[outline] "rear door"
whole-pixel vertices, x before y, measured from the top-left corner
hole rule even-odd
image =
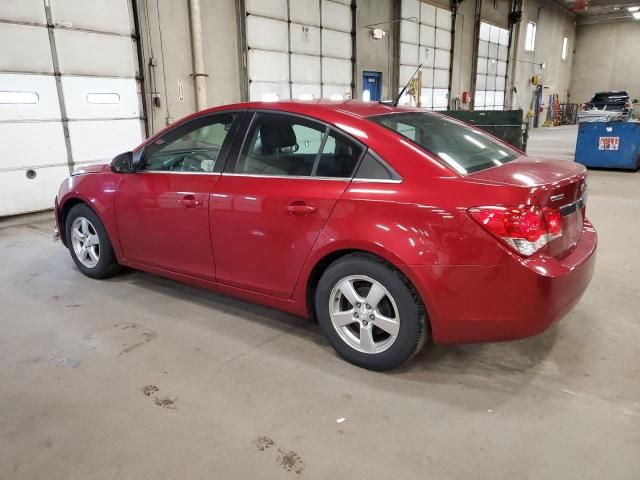
[[[283,298],[291,296],[304,263],[336,203],[347,187],[364,149],[362,145],[322,124],[299,116],[272,112],[256,112],[243,142],[237,144],[237,155],[230,160],[214,190],[211,202],[212,235],[216,265],[216,280],[222,283]]]
[[[179,273],[212,280],[216,276],[211,245],[209,218],[209,196],[220,177],[220,171],[229,148],[241,113],[225,112],[197,118],[176,127],[146,146],[141,165],[135,173],[122,175],[116,196],[116,219],[120,240],[126,259]]]

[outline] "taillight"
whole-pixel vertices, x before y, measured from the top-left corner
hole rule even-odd
[[[529,256],[541,249],[552,240],[562,235],[562,221],[560,211],[554,208],[537,206],[505,207],[489,206],[491,207],[478,207],[469,209],[469,213],[473,219],[492,234],[507,244],[516,251],[525,256]]]
[[[631,103],[628,101],[626,101],[624,105],[624,108],[629,108],[631,107]]]

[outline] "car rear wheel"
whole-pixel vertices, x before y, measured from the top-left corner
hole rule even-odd
[[[325,336],[337,352],[348,361],[362,367],[373,370],[384,370],[398,367],[413,357],[425,343],[427,333],[425,312],[421,302],[413,288],[402,274],[381,260],[371,255],[358,253],[344,256],[329,266],[320,279],[315,298],[316,315]]]
[[[109,238],[103,224],[95,213],[86,204],[78,204],[71,208],[67,216],[65,227],[67,245],[75,264],[82,273],[89,277],[99,279],[107,278],[119,272],[121,268],[118,264]]]

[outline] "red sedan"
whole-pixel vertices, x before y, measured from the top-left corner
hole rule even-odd
[[[597,235],[585,215],[586,171],[579,163],[537,160],[474,128],[435,113],[374,103],[321,101],[236,104],[202,111],[165,128],[133,151],[117,156],[110,164],[84,167],[62,184],[55,205],[59,234],[80,271],[91,278],[107,278],[125,266],[226,293],[299,315],[316,318],[332,347],[348,361],[366,368],[381,370],[396,367],[410,359],[429,338],[440,343],[508,340],[538,334],[576,305],[593,275]]]

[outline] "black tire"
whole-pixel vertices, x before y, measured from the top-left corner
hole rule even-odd
[[[77,204],[71,208],[67,216],[65,224],[65,234],[66,242],[72,258],[78,269],[85,275],[91,278],[98,279],[104,279],[112,276],[118,273],[122,268],[117,262],[115,254],[113,250],[111,242],[104,226],[100,219],[92,209],[85,204]],[[95,231],[99,241],[98,261],[94,266],[88,267],[81,262],[74,248],[74,244],[72,234],[72,226],[76,220],[82,217],[86,218],[91,223],[91,231]]]
[[[315,310],[321,328],[326,338],[340,356],[354,364],[367,369],[379,371],[397,368],[411,359],[425,344],[427,336],[427,323],[425,309],[416,291],[404,276],[390,265],[377,257],[363,253],[353,253],[340,258],[329,266],[322,275],[315,293]],[[367,277],[381,284],[392,298],[385,297],[381,303],[393,301],[400,319],[398,332],[390,346],[386,350],[375,353],[366,353],[349,344],[333,325],[330,313],[330,303],[336,301],[335,292],[332,298],[332,292],[342,280],[354,277]],[[355,291],[363,298],[367,292],[367,284],[365,279]],[[359,334],[363,322],[351,324],[348,328]],[[390,335],[383,331],[377,330],[377,334]],[[360,281],[356,278],[354,286],[358,286]],[[346,296],[335,305],[346,300]],[[347,304],[346,309],[354,306]]]

